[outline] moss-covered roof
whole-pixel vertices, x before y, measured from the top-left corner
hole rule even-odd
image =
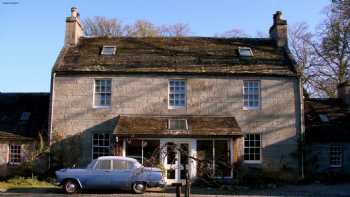
[[[242,135],[241,130],[235,118],[233,117],[211,116],[161,116],[137,115],[132,116],[122,115],[117,117],[117,125],[114,132],[117,136],[140,137],[145,137],[149,136],[156,137],[214,137],[233,136],[237,136]],[[184,130],[169,130],[167,121],[171,119],[182,119],[187,120],[188,129]]]
[[[64,48],[54,67],[56,73],[145,73],[200,74],[253,74],[266,75],[295,76],[296,74],[293,63],[285,49],[276,47],[273,40],[266,38],[219,38],[197,37],[157,37],[139,38],[125,37],[111,38],[101,37],[91,38],[81,37],[78,45]],[[103,45],[115,45],[117,48],[116,54],[111,56],[100,55]],[[240,57],[238,51],[238,47],[251,47],[254,56],[250,58]]]

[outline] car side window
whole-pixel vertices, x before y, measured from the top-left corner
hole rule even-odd
[[[94,169],[105,170],[110,170],[111,168],[111,160],[99,160],[97,164],[96,163],[96,168]]]
[[[117,170],[130,169],[134,166],[133,165],[131,162],[123,160],[113,160],[113,170]]]

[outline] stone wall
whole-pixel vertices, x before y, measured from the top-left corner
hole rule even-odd
[[[244,133],[253,132],[263,133],[263,166],[270,169],[277,169],[284,165],[293,168],[297,168],[297,132],[300,128],[298,117],[300,116],[299,105],[297,98],[299,89],[296,78],[280,78],[266,77],[262,78],[226,77],[180,76],[168,76],[137,75],[133,76],[101,76],[97,78],[112,78],[112,107],[104,109],[93,107],[94,82],[95,76],[56,76],[54,80],[52,139],[53,144],[71,139],[81,139],[78,150],[79,162],[84,163],[91,160],[91,137],[93,132],[111,132],[115,123],[115,117],[121,114],[174,115],[178,114],[195,115],[225,115],[234,116],[237,120]],[[187,108],[183,110],[168,109],[168,79],[185,79],[187,84]],[[243,110],[243,79],[261,79],[261,98],[262,104],[260,110]],[[242,155],[243,145],[241,140],[239,154]]]

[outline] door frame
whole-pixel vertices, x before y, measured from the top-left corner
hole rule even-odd
[[[196,139],[188,138],[164,138],[160,140],[160,146],[164,148],[161,152],[162,156],[161,157],[161,161],[163,165],[166,170],[169,168],[169,164],[167,164],[167,159],[166,154],[167,149],[166,148],[166,143],[170,143],[169,142],[177,144],[188,144],[188,148],[189,154],[192,157],[196,157],[197,148],[197,144]],[[189,159],[188,163],[189,169],[189,174],[190,178],[194,178],[196,175],[197,162],[193,159]],[[175,173],[175,179],[167,179],[166,171],[165,173],[165,178],[166,184],[170,185],[171,184],[175,182],[179,182],[181,180],[179,176],[181,176],[179,171],[177,176]],[[180,165],[177,160],[175,164],[171,164],[174,165]],[[181,156],[177,152],[177,157]],[[175,169],[176,171],[180,169]],[[180,166],[176,167],[179,168],[179,167]]]

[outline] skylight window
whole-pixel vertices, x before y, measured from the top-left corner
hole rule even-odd
[[[325,114],[319,114],[319,116],[322,122],[329,122],[329,119],[327,115]]]
[[[239,55],[243,57],[252,57],[253,55],[251,48],[247,47],[239,47],[238,51],[239,49]]]
[[[116,46],[103,46],[101,53],[103,55],[115,55],[116,51]]]
[[[31,113],[29,112],[22,112],[20,119],[22,121],[28,121],[30,117]]]
[[[171,130],[187,130],[188,128],[187,124],[187,120],[183,119],[170,119],[168,125],[168,129]]]

